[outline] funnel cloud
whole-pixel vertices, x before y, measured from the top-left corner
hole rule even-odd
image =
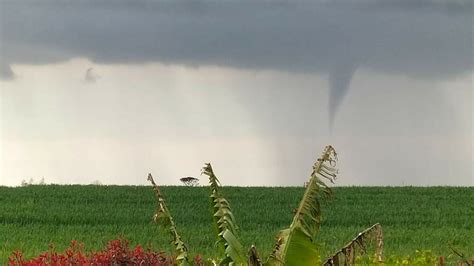
[[[338,110],[342,103],[349,89],[351,80],[357,67],[358,66],[348,64],[346,65],[340,65],[335,68],[330,74],[329,79],[329,86],[330,90],[329,95],[329,103],[328,107],[330,128],[332,131],[334,121]]]

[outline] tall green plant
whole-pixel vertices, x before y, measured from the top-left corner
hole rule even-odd
[[[247,260],[242,244],[239,241],[237,235],[237,228],[234,215],[232,214],[229,202],[221,195],[219,186],[220,182],[214,173],[211,164],[207,163],[202,170],[202,174],[208,175],[211,191],[210,198],[214,224],[218,239],[216,244],[221,245],[224,249],[226,257],[219,263],[222,265],[230,265],[234,264],[241,265],[246,264]]]
[[[317,250],[315,243],[315,238],[321,224],[321,203],[330,197],[331,193],[330,189],[322,180],[327,179],[332,183],[336,177],[337,171],[336,167],[337,155],[332,146],[327,146],[322,155],[315,163],[306,190],[297,210],[290,227],[281,231],[278,235],[274,250],[268,259],[266,265],[285,265],[289,266],[293,265],[297,266],[306,265],[316,265],[321,262],[320,255]]]
[[[156,184],[151,174],[148,174],[148,180],[152,183],[155,194],[158,204],[156,212],[152,219],[170,232],[172,239],[172,244],[174,245],[176,253],[176,260],[177,264],[181,266],[185,266],[190,265],[188,257],[188,250],[177,231],[176,226],[170,213],[165,202],[165,200],[159,188]]]

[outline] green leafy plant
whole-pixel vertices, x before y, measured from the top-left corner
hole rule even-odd
[[[232,213],[229,202],[220,194],[219,187],[219,181],[213,171],[211,164],[207,163],[201,172],[208,176],[211,190],[211,205],[213,216],[214,227],[215,227],[218,239],[216,244],[223,246],[225,253],[225,258],[219,263],[226,265],[236,263],[240,265],[245,264],[247,260],[242,245],[238,239],[237,234],[237,230],[238,228],[236,224],[234,215]]]
[[[291,224],[289,228],[283,230],[279,233],[275,247],[266,264],[271,265],[315,265],[321,262],[320,255],[317,251],[315,243],[315,238],[321,224],[321,203],[328,199],[331,194],[331,190],[322,180],[327,179],[332,183],[336,177],[337,171],[335,167],[337,159],[337,154],[332,146],[327,146],[322,155],[315,163],[303,197],[301,201]]]
[[[176,261],[179,265],[183,266],[190,265],[188,257],[188,250],[184,242],[182,241],[180,236],[177,231],[176,226],[174,222],[170,212],[167,207],[165,200],[159,188],[156,184],[151,174],[149,174],[148,179],[152,184],[158,204],[156,212],[153,218],[154,221],[158,223],[164,228],[168,230],[172,238],[172,242],[175,248],[176,253]]]
[[[322,220],[321,204],[326,202],[332,194],[331,189],[324,183],[325,179],[333,183],[338,173],[336,168],[337,160],[337,154],[333,146],[327,146],[313,166],[313,170],[307,183],[305,193],[296,210],[291,226],[279,232],[273,251],[263,264],[255,245],[251,247],[247,254],[238,238],[238,227],[229,203],[221,193],[219,180],[215,174],[210,163],[206,163],[201,173],[208,176],[211,192],[210,198],[213,221],[217,237],[216,245],[223,251],[224,257],[219,261],[219,265],[250,265],[254,266],[267,265],[272,266],[287,265],[291,266],[316,265],[323,263],[316,245],[316,236],[320,228]],[[159,205],[155,217],[155,221],[161,221],[161,224],[171,232],[173,243],[177,252],[177,260],[180,265],[188,265],[187,249],[177,232],[174,222],[157,185],[154,182],[150,174],[148,179],[152,182]],[[367,236],[374,231],[377,232],[378,246],[376,254],[377,260],[381,261],[382,252],[381,227],[377,224],[362,232],[351,242],[326,261],[325,265],[338,265],[339,254],[345,254],[344,265],[354,265],[356,257],[353,251],[356,244],[363,247]]]
[[[382,255],[383,247],[383,235],[381,225],[377,223],[361,232],[352,240],[348,243],[342,248],[336,252],[328,259],[326,261],[323,265],[348,265],[361,264],[361,259],[367,252],[367,244],[371,242],[376,241],[376,250],[374,256],[370,258],[370,263],[374,265],[382,265],[383,263]],[[367,257],[366,260],[363,262],[367,262]]]

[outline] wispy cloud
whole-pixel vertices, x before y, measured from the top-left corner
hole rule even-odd
[[[90,83],[94,83],[101,77],[97,74],[96,74],[93,68],[88,68],[86,71],[84,78],[85,82]]]
[[[0,79],[7,80],[11,80],[15,78],[15,75],[10,66],[6,64],[2,64],[0,61]]]

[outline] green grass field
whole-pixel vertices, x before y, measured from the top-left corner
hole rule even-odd
[[[51,186],[30,186],[14,188],[0,187],[0,264],[4,264],[13,250],[22,250],[27,258],[48,251],[48,243],[54,243],[59,251],[65,249],[73,238],[84,243],[88,249],[102,249],[108,240],[122,236],[130,240],[131,244],[139,244],[166,251],[170,250],[168,234],[161,231],[150,221],[156,206],[152,187],[136,186]],[[385,254],[408,255],[419,249],[429,249],[440,255],[451,254],[447,243],[451,242],[473,258],[474,252],[474,188],[434,187],[429,188],[413,187],[334,187],[334,198],[324,209],[324,221],[319,237],[324,258],[365,228],[377,222],[383,226],[385,241]],[[252,187],[223,187],[223,194],[229,200],[239,226],[241,240],[247,248],[254,243],[264,256],[271,251],[278,230],[288,226],[292,219],[292,211],[297,205],[304,191],[301,187],[270,188]],[[208,194],[209,187],[163,187],[162,189],[181,235],[188,244],[191,252],[213,256],[215,239],[211,223]]]

